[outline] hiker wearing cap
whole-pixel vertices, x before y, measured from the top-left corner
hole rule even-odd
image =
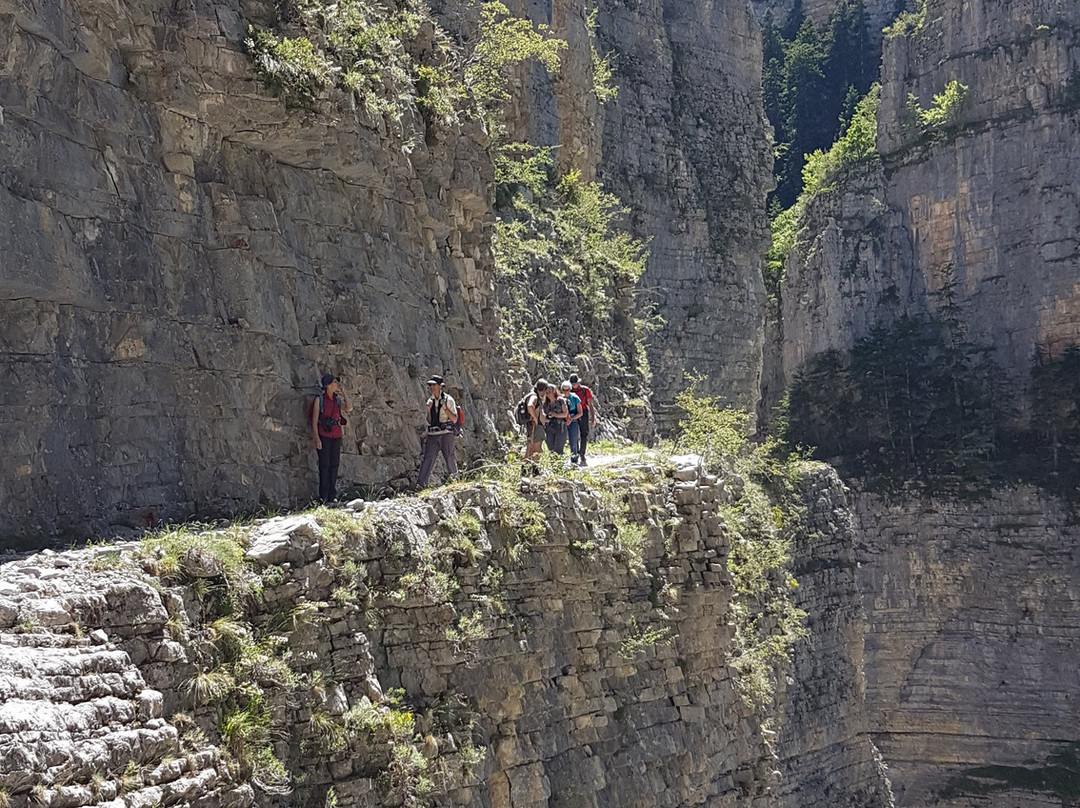
[[[586,465],[586,452],[589,433],[595,425],[597,404],[595,396],[590,388],[580,383],[578,375],[573,373],[569,378],[572,390],[581,400],[583,414],[579,420],[580,441],[578,459],[578,463],[582,466]]]
[[[343,432],[342,427],[347,423],[342,412],[351,412],[352,407],[339,380],[331,374],[321,376],[322,393],[312,401],[311,412],[311,426],[314,446],[318,456],[319,484],[319,500],[323,503],[328,503],[336,499],[336,490]]]
[[[457,470],[454,454],[454,428],[458,420],[458,409],[455,400],[443,390],[444,380],[442,376],[434,375],[427,382],[430,394],[426,404],[426,426],[421,464],[417,480],[417,488],[425,487],[431,475],[437,454],[441,452],[449,475],[455,474]]]
[[[569,414],[568,433],[571,455],[571,463],[577,464],[580,450],[580,422],[584,414],[582,402],[579,396],[573,392],[571,383],[564,380],[561,384],[562,395],[566,400]]]

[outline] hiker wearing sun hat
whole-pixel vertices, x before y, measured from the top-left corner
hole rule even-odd
[[[453,398],[444,391],[444,378],[439,375],[433,375],[427,382],[430,395],[426,403],[426,420],[422,459],[417,481],[417,488],[425,487],[430,477],[437,455],[442,454],[449,475],[455,474],[457,470],[454,454],[455,427],[458,422],[458,408]]]

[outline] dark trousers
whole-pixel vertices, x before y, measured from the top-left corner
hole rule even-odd
[[[577,421],[580,425],[580,448],[579,457],[585,459],[590,430],[589,415],[587,410],[584,415]]]
[[[580,435],[581,419],[571,421],[568,425],[568,435],[571,454],[575,460],[580,452]]]
[[[322,448],[317,450],[319,474],[319,498],[321,502],[326,503],[336,499],[336,489],[340,459],[342,438],[320,437]]]
[[[560,454],[564,453],[568,434],[566,425],[564,421],[551,419],[546,426],[546,443],[548,450],[554,453]]]
[[[454,474],[457,470],[454,454],[454,433],[444,433],[446,434],[428,435],[424,437],[422,461],[417,480],[417,487],[422,488],[426,485],[430,477],[437,455],[441,452],[445,462],[448,474]]]

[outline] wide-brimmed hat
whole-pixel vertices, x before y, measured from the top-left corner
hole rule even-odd
[[[435,385],[444,386],[444,380],[442,376],[438,375],[433,375],[427,380],[426,384],[430,385],[435,384]]]

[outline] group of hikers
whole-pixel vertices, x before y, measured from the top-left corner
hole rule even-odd
[[[576,374],[557,386],[541,378],[518,404],[515,415],[517,422],[526,432],[525,467],[537,473],[536,459],[545,445],[552,452],[563,455],[569,441],[572,463],[585,466],[589,434],[596,422],[596,398],[590,388],[582,384]],[[320,502],[327,503],[335,500],[344,426],[348,423],[345,414],[352,411],[352,405],[339,379],[330,373],[320,378],[322,391],[309,405],[311,432],[318,459]],[[425,421],[420,465],[416,482],[417,490],[427,485],[439,453],[443,457],[448,475],[457,473],[453,439],[459,434],[464,421],[462,410],[445,390],[443,376],[434,375],[426,381],[430,393],[425,406]]]

